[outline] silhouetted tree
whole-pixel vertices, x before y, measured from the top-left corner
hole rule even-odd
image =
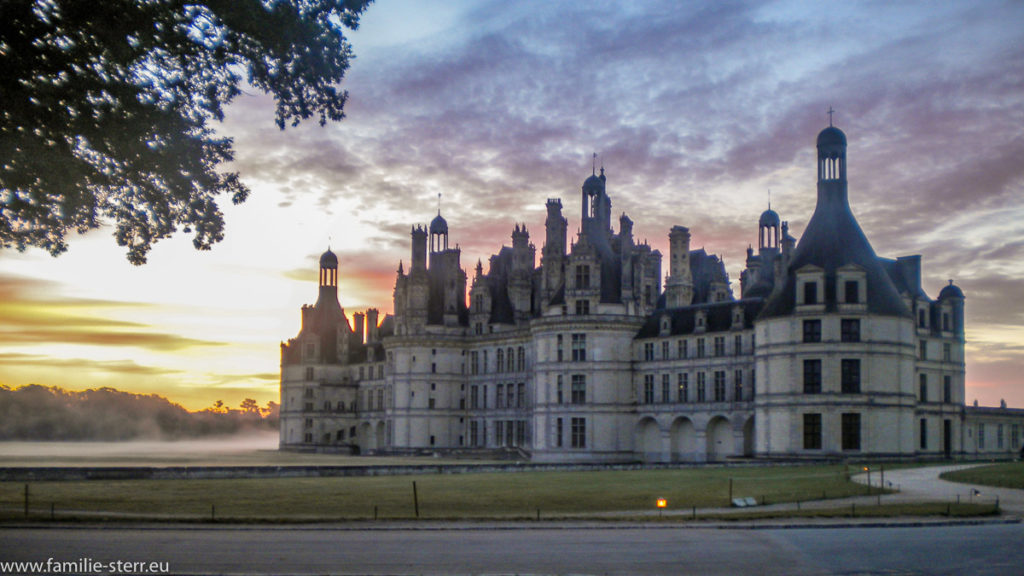
[[[354,29],[370,0],[22,0],[0,1],[0,201],[0,247],[38,246],[56,255],[66,250],[66,234],[73,229],[81,233],[112,221],[118,244],[127,248],[130,262],[143,264],[153,243],[181,229],[194,234],[193,245],[204,250],[223,238],[223,217],[215,198],[225,193],[239,204],[249,193],[236,174],[216,170],[233,156],[231,138],[216,138],[207,121],[223,119],[223,108],[239,93],[242,72],[251,86],[274,96],[279,128],[318,115],[320,124],[342,119],[347,93],[337,88],[353,56],[342,28]]]
[[[242,401],[239,408],[241,412],[245,414],[252,415],[260,416],[260,409],[258,404],[255,399],[247,398]]]

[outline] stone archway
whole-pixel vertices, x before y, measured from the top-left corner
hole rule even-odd
[[[672,424],[670,434],[671,453],[673,461],[690,462],[696,462],[700,461],[695,427],[692,421],[688,418],[684,417],[679,417]]]
[[[375,443],[372,425],[368,422],[363,422],[359,428],[359,433],[358,444],[360,447],[362,453],[366,453],[371,451],[375,448]]]
[[[662,444],[661,431],[659,426],[655,419],[651,417],[645,417],[638,423],[636,431],[637,447],[637,451],[640,459],[644,462],[659,462],[662,458]]]
[[[734,443],[732,427],[728,419],[723,416],[716,416],[709,421],[707,426],[706,437],[706,445],[707,461],[711,462],[722,461],[734,453]]]
[[[384,421],[379,421],[376,426],[375,435],[375,441],[374,445],[376,450],[383,451],[387,448],[386,443],[386,425]]]

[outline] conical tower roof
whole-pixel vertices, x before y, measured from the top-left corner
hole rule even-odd
[[[866,305],[869,313],[884,315],[907,316],[911,314],[851,211],[848,199],[845,163],[845,133],[830,125],[818,138],[819,173],[817,206],[788,264],[785,277],[778,280],[784,283],[781,289],[770,297],[761,314],[761,318],[785,315],[794,311],[796,302],[796,272],[806,266],[815,266],[825,271],[825,311],[835,311],[837,304],[836,270],[853,264],[864,270],[866,279]],[[829,161],[838,163],[830,169],[825,167]]]

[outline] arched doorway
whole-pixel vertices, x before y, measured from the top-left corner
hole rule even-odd
[[[643,462],[657,462],[661,460],[662,454],[662,445],[660,428],[655,420],[651,416],[643,419],[638,423],[637,430],[637,437],[639,456]]]
[[[675,420],[672,425],[670,434],[671,444],[671,451],[673,460],[684,462],[698,462],[698,454],[696,432],[693,423],[689,418],[682,417]]]
[[[733,443],[732,428],[729,421],[724,416],[715,416],[708,424],[706,437],[707,443],[707,460],[711,462],[724,460],[729,456],[733,454]]]

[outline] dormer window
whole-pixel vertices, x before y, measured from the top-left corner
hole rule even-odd
[[[576,268],[576,289],[583,290],[590,288],[590,265],[578,265]]]
[[[844,302],[848,304],[856,304],[860,302],[859,295],[859,282],[852,280],[848,280],[844,282]]]
[[[797,306],[812,306],[817,307],[824,304],[824,270],[816,266],[808,265],[797,271],[797,283],[796,302]]]
[[[803,303],[807,305],[818,304],[818,286],[817,282],[804,282],[803,299]]]
[[[926,322],[926,311],[921,307],[918,311],[918,327],[923,329],[927,327]]]
[[[660,335],[668,335],[671,330],[671,320],[669,316],[666,315],[661,317],[660,324]]]

